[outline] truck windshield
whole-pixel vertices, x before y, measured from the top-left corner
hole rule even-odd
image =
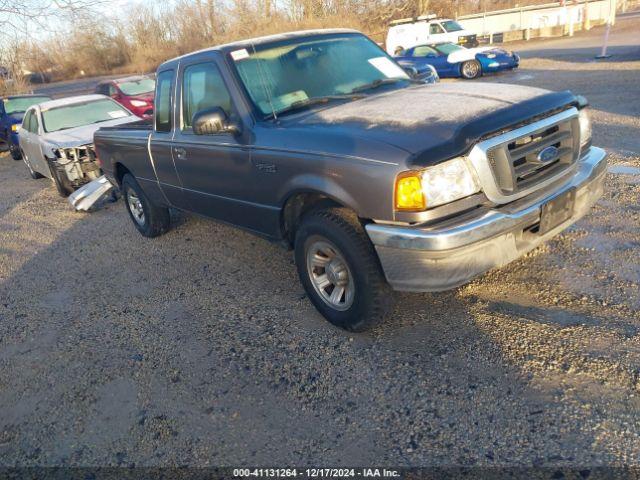
[[[302,38],[264,45],[258,45],[250,50],[240,49],[230,52],[230,56],[249,95],[260,112],[266,117],[287,110],[293,110],[295,105],[306,106],[317,104],[308,100],[321,98],[328,99],[343,98],[348,99],[350,94],[376,88],[381,85],[399,85],[411,82],[409,76],[382,50],[365,36],[357,34]]]
[[[464,29],[458,22],[451,20],[445,20],[447,21],[442,21],[440,22],[443,28],[448,32],[453,32],[460,31]]]
[[[143,94],[153,92],[155,88],[155,80],[148,78],[138,80],[130,81],[124,81],[118,84],[118,86],[123,93],[128,96],[142,95]]]
[[[31,96],[29,97],[16,97],[5,99],[3,99],[4,109],[7,114],[23,113],[30,107],[37,104],[47,101],[51,100],[51,98],[44,96]]]
[[[43,125],[45,132],[53,132],[112,120],[130,116],[131,114],[111,99],[101,99],[52,108],[42,112]]]

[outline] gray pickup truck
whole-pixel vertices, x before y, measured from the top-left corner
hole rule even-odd
[[[108,178],[120,187],[134,225],[144,236],[155,237],[170,227],[169,207],[196,213],[238,226],[293,248],[300,280],[316,308],[332,323],[355,332],[369,328],[389,313],[394,290],[425,292],[455,288],[488,270],[516,259],[580,219],[601,196],[606,168],[605,151],[591,145],[591,130],[584,99],[571,94],[512,85],[453,83],[426,85],[413,79],[366,36],[351,30],[321,30],[271,36],[219,46],[167,61],[158,68],[154,124],[101,128],[95,135],[96,154]]]

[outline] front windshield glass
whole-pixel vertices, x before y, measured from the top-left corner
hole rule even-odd
[[[131,96],[140,95],[152,92],[155,90],[155,80],[150,78],[139,79],[141,80],[127,81],[117,84],[121,91],[126,95]]]
[[[435,46],[436,49],[442,53],[446,55],[450,54],[459,50],[462,50],[466,48],[464,47],[456,44],[450,43],[446,43],[444,44],[440,44]]]
[[[28,108],[32,106],[52,99],[48,97],[44,96],[31,96],[29,97],[16,97],[8,99],[4,99],[3,101],[5,112],[8,114],[21,113],[25,112]]]
[[[314,39],[300,38],[275,44],[256,46],[256,50],[239,49],[231,52],[230,57],[234,61],[241,79],[250,97],[261,113],[267,116],[285,110],[291,109],[293,105],[307,102],[311,99],[344,95],[347,99],[349,94],[369,85],[375,86],[394,80],[410,80],[407,74],[374,43],[364,36],[356,34],[348,34],[339,36],[326,36]]]
[[[440,22],[444,29],[448,32],[453,32],[460,31],[464,29],[458,22],[451,20],[448,20]]]
[[[52,108],[42,112],[43,124],[45,132],[53,132],[61,130],[69,129],[91,124],[104,122],[116,119],[130,116],[130,113],[111,99],[102,99]]]

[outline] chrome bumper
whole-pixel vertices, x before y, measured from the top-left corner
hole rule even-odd
[[[535,194],[496,208],[476,211],[427,227],[403,227],[371,223],[366,226],[366,230],[378,253],[387,281],[395,290],[410,291],[440,291],[454,288],[493,268],[502,266],[520,257],[568,227],[584,216],[602,195],[607,162],[604,150],[592,146],[587,154],[579,161],[575,175],[559,188],[542,198],[535,198]],[[544,234],[534,233],[536,224],[540,222],[542,205],[574,188],[576,192],[573,214],[565,221]]]

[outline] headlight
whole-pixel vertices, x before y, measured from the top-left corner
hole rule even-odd
[[[16,124],[12,124],[11,127],[11,131],[15,133],[17,133],[18,129],[19,129],[20,125]]]
[[[395,204],[397,210],[408,211],[419,211],[445,204],[468,196],[481,191],[474,173],[464,158],[457,158],[420,171],[405,172],[399,175],[396,181]]]
[[[147,102],[145,101],[136,100],[132,100],[131,103],[133,106],[138,107],[142,107],[147,105]]]
[[[583,150],[587,148],[591,145],[592,137],[592,128],[591,123],[587,109],[583,108],[579,113],[580,137],[580,141],[581,149]]]

